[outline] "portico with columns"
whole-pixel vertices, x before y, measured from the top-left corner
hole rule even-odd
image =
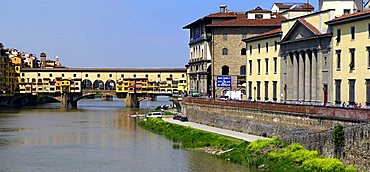
[[[280,44],[280,57],[283,58],[281,69],[282,73],[281,77],[281,93],[283,94],[285,102],[309,104],[321,104],[330,103],[332,90],[331,86],[332,72],[330,66],[331,65],[330,44],[331,34],[323,34],[317,30],[311,25],[305,21],[297,20],[296,22],[289,31],[283,38]]]

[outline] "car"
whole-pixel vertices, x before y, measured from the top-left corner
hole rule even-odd
[[[175,120],[178,120],[182,122],[188,121],[188,118],[185,116],[180,115],[176,115],[172,118]]]
[[[148,118],[150,117],[155,118],[162,118],[163,114],[162,116],[162,112],[151,112],[147,114],[144,116]]]
[[[229,100],[229,96],[220,96],[220,98],[218,99],[223,100]]]

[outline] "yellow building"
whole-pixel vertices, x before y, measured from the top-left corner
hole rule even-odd
[[[243,40],[246,44],[247,49],[247,80],[248,100],[267,101],[280,101],[279,97],[280,89],[280,62],[279,53],[280,47],[278,43],[280,41],[282,33],[280,29],[276,29],[271,31],[254,36]]]
[[[184,92],[186,89],[186,69],[180,68],[145,68],[141,69],[135,68],[33,68],[21,69],[21,93],[54,92],[62,89],[66,81],[72,81],[69,84],[71,89],[69,91],[81,92],[83,90],[114,90],[118,93],[130,93],[135,91],[138,93],[148,94],[152,93],[157,94],[172,94],[180,91]],[[176,85],[173,83],[182,83]]]
[[[1,50],[0,55],[0,95],[3,95],[5,92],[6,87],[6,83],[5,79],[6,79],[5,75],[6,73],[5,60],[6,56],[5,55],[5,51],[3,50]]]
[[[334,85],[333,98],[336,105],[344,103],[352,105],[356,103],[360,103],[363,105],[370,105],[370,10],[364,11],[339,17],[332,20],[326,23],[331,27],[333,33],[332,42],[332,48],[333,62],[332,66],[333,72],[333,87]]]

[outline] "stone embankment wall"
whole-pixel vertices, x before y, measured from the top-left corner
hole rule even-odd
[[[370,171],[370,138],[369,134],[370,124],[365,124],[370,118],[370,110],[357,109],[359,110],[339,108],[292,105],[266,103],[248,102],[240,102],[200,99],[184,99],[182,103],[182,112],[188,116],[189,120],[209,125],[258,135],[265,134],[269,137],[278,137],[290,143],[299,143],[311,150],[315,150],[324,155],[330,157],[337,157],[349,164],[354,164],[358,167]],[[332,129],[339,124],[345,126],[345,143],[340,154],[336,153],[334,144],[332,140]],[[325,112],[327,108],[327,115]]]

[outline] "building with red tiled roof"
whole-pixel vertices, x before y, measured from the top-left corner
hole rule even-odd
[[[279,28],[286,18],[279,14],[274,14],[269,10],[265,10],[259,7],[245,12],[232,12],[221,6],[219,12],[208,15],[185,26],[184,29],[190,29],[190,59],[188,64],[190,85],[189,88],[195,90],[203,95],[214,95],[220,96],[232,90],[240,90],[245,94],[245,86],[246,50],[242,39],[258,34]],[[232,80],[231,88],[217,87],[216,82],[216,76],[226,75],[231,76]]]
[[[308,3],[274,3],[274,4],[271,9],[272,12],[276,13],[280,13],[288,10],[299,11],[308,11],[306,10],[313,11],[315,7]]]

